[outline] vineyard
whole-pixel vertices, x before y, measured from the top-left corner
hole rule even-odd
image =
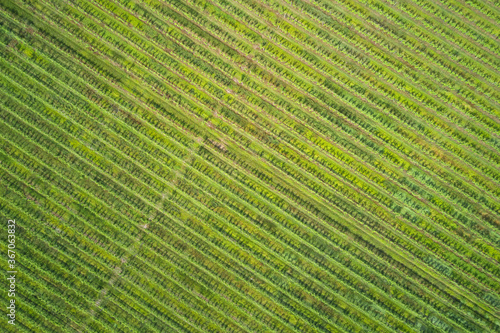
[[[0,0],[0,187],[2,288],[0,332],[17,332],[500,332],[500,2],[487,0]],[[16,321],[9,322],[7,252],[7,222],[15,219]]]

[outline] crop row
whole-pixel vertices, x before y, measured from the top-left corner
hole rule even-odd
[[[45,81],[45,80],[44,79],[44,81]],[[90,126],[90,125],[89,124],[89,126]],[[156,154],[155,153],[155,155],[156,155]],[[170,163],[169,162],[169,164],[170,164]]]
[[[252,115],[252,117],[255,117],[255,115]],[[278,113],[274,113],[273,116],[276,114]],[[238,119],[238,120],[242,120],[240,119],[242,118]],[[281,101],[280,102],[281,104]],[[267,110],[266,109],[266,111],[267,111]]]
[[[205,141],[208,142],[213,146],[218,149],[222,151],[221,154],[224,155],[231,157],[232,160],[240,159],[243,157],[241,156],[230,155],[234,153],[232,153],[233,147],[229,147],[232,149],[227,152],[226,151],[227,148],[221,148],[221,144],[219,143],[215,143],[214,139],[210,139]],[[130,89],[129,91],[140,98],[142,98],[143,94],[145,94],[145,90],[140,91],[132,89],[130,88],[134,86],[130,85],[129,86],[125,85],[126,89]],[[132,64],[128,66],[127,66],[131,71],[133,73],[142,73],[137,65],[132,65]],[[202,101],[204,97],[199,97],[204,95],[207,91],[202,89],[194,95],[197,99],[202,99]],[[160,84],[156,81],[150,81],[155,85],[161,89],[158,90],[160,93],[167,90],[164,89],[165,86]],[[160,194],[163,190],[163,185],[158,184],[153,182],[149,184],[156,186],[160,186],[158,190]],[[140,74],[142,75],[135,77],[138,79],[142,79],[146,78],[145,74]],[[190,89],[194,89],[186,85],[185,88],[190,94],[193,92],[188,90]],[[188,192],[189,191],[189,187],[181,187],[185,190],[184,191]],[[124,80],[124,78],[122,77],[116,76],[116,79],[120,80]],[[172,197],[173,200],[180,200],[179,197]],[[82,149],[82,147],[78,145],[73,149],[79,148],[77,149]],[[209,99],[209,97],[207,97],[206,102],[207,103],[211,103]],[[103,147],[98,145],[94,147],[101,149]],[[171,95],[169,94],[174,94],[170,91],[168,96],[174,96],[176,95]],[[247,165],[246,169],[250,168],[250,164],[246,164]],[[273,158],[271,157],[273,156],[265,156],[269,159]],[[103,67],[102,67],[104,71],[109,71]],[[259,175],[263,175],[260,171],[256,171],[260,173]],[[145,194],[149,196],[149,195],[146,190]],[[132,80],[136,79],[132,75]],[[137,172],[132,172],[132,174],[137,174]],[[209,96],[210,96],[210,92],[209,94],[204,96]],[[193,193],[189,193],[194,196],[194,192]],[[179,203],[183,202],[183,198]],[[202,110],[203,109],[198,109],[202,112],[205,112],[200,110]],[[234,137],[235,140],[239,137]],[[260,169],[258,166],[256,170]],[[189,105],[195,105],[193,104],[186,104]],[[202,198],[198,199],[202,201]],[[241,163],[240,163],[241,165],[245,165]],[[179,97],[175,97],[173,98],[177,98]],[[187,207],[191,208],[190,206]],[[139,70],[139,72],[136,71]],[[53,116],[53,114],[50,115]],[[180,97],[183,98],[185,97]],[[186,102],[181,102],[184,103]],[[94,142],[96,141],[91,141]],[[98,143],[93,143],[96,144]],[[88,155],[91,156],[93,155]],[[265,176],[260,176],[263,177]],[[178,183],[181,184],[183,183]]]
[[[15,194],[11,193],[9,199],[19,203],[27,212],[17,215],[29,217],[24,221],[37,221],[37,217],[44,221],[37,226],[40,233],[37,238],[47,239],[48,244],[59,251],[52,250],[48,253],[57,253],[57,255],[53,260],[69,259],[94,273],[95,278],[101,277],[105,283],[109,283],[116,271],[117,266],[106,267],[98,256],[96,251],[94,242],[83,237],[78,237],[79,233],[72,233],[70,227],[61,225],[60,221],[53,223],[62,227],[65,231],[52,227],[47,231],[52,236],[45,236],[40,225],[46,225],[49,220],[57,221],[51,212],[43,212],[40,208],[40,201],[36,200],[34,204],[30,202],[26,203],[26,199],[20,196],[15,200]],[[193,326],[184,324],[166,311],[156,307],[158,303],[156,302],[146,301],[150,304],[144,303],[142,299],[149,300],[144,292],[142,298],[138,298],[140,287],[131,285],[129,281],[127,290],[135,290],[135,296],[132,298],[114,288],[113,296],[120,297],[118,303],[106,300],[106,311],[114,315],[121,313],[127,314],[126,321],[131,326],[147,328],[149,324],[144,325],[144,318],[137,319],[136,316],[148,318],[154,320],[161,325],[156,327],[155,331],[160,331],[162,326],[169,327],[168,321],[173,321],[173,325],[179,328],[185,327],[184,331],[189,332],[198,330]],[[61,253],[66,253],[71,250],[72,255],[68,258]],[[51,297],[49,291],[45,292],[46,297]],[[59,320],[58,316],[51,317],[52,320]],[[60,237],[61,231],[66,237]],[[69,235],[74,237],[70,237],[65,233],[70,231]],[[79,288],[84,288],[80,283]],[[53,304],[59,304],[59,302],[53,302]],[[42,292],[41,287],[38,292]],[[146,304],[146,309],[142,307]],[[58,311],[59,314],[64,311]],[[92,283],[96,283],[95,279]],[[55,273],[57,276],[57,269]],[[103,279],[107,276],[106,280]]]
[[[279,59],[300,73],[301,71],[306,77],[308,76],[312,78],[316,81],[320,79],[317,74],[315,74],[313,68],[315,64],[311,63],[312,67],[306,67],[300,64],[297,60],[285,53],[278,47],[274,47],[271,43],[264,44],[266,45],[265,49],[272,54],[273,58]],[[464,155],[464,152],[460,152],[460,147],[451,145],[448,143],[443,146],[456,154],[459,154],[460,158],[464,158],[469,162],[481,169],[480,164],[476,164],[468,155]],[[340,76],[339,78],[337,74],[331,74],[336,75],[339,80],[343,80],[347,86],[352,85],[350,77],[344,76]],[[390,117],[384,119],[382,123],[385,127],[391,128],[395,126],[390,119]],[[343,99],[347,99],[352,101],[353,96],[349,95],[344,92],[339,92],[337,89],[333,91],[338,94],[340,93]],[[374,97],[376,99],[371,102],[380,105],[384,111],[388,108],[387,103],[379,104],[383,101]],[[320,86],[324,86],[330,90],[336,88],[330,84],[328,80],[324,82],[319,82]],[[369,108],[368,107],[368,111],[371,112],[370,116],[373,117],[373,115],[379,113],[374,110]],[[394,107],[390,108],[391,112],[402,115]],[[430,131],[425,135],[428,137],[433,135]],[[486,178],[485,179],[486,182],[490,182],[492,184],[490,179]],[[366,107],[362,107],[362,111],[367,111]],[[305,56],[306,62],[308,58],[311,58],[311,56]],[[402,118],[401,120],[405,121],[406,118]],[[480,183],[483,181],[476,179]],[[477,178],[478,175],[471,177]],[[226,27],[230,29],[232,27],[228,26]],[[322,69],[326,68],[323,65]],[[328,71],[332,68],[325,70]],[[295,48],[291,48],[292,51]],[[274,67],[271,64],[270,67]],[[356,96],[356,93],[352,94]],[[380,117],[379,115],[376,117]]]
[[[452,104],[454,109],[459,108],[460,112],[473,117],[498,132],[498,124],[487,115],[482,114],[482,109],[474,109],[452,94],[443,84],[438,88],[435,83],[442,81],[441,77],[436,75],[437,71],[415,71],[415,67],[421,69],[423,64],[417,59],[407,52],[403,53],[404,45],[396,40],[383,39],[379,36],[370,33],[369,37],[377,43],[373,44],[366,38],[352,34],[343,34],[342,27],[334,21],[318,13],[317,9],[311,6],[298,7],[307,13],[309,20],[304,18],[292,8],[288,8],[278,2],[268,0],[264,2],[281,15],[273,18],[273,23],[289,34],[302,36],[308,35],[307,44],[311,43],[311,34],[319,36],[315,39],[320,43],[327,43],[328,47],[321,48],[317,51],[338,63],[344,64],[347,62],[345,57],[357,62],[358,72],[361,65],[365,73],[373,73],[383,80],[391,82],[395,87],[406,91],[434,108],[434,102],[427,97],[422,96],[418,89],[423,89],[426,93],[439,98],[443,102]],[[471,131],[482,138],[491,138],[489,134],[472,122],[460,121],[454,112],[441,106],[436,109],[445,113],[446,117],[462,127],[467,131]],[[483,98],[468,90],[468,98],[479,104],[486,110],[495,110],[492,106]],[[392,55],[390,51],[397,48],[401,54]],[[453,91],[467,91],[461,87],[456,87]],[[294,2],[294,6],[299,6],[299,2]],[[412,63],[411,68],[405,64]],[[414,84],[410,86],[408,80]],[[402,79],[402,74],[407,80]],[[340,59],[340,53],[344,56]]]
[[[283,34],[289,34],[293,36],[295,41],[300,42],[302,48],[307,48],[314,53],[308,54],[303,52],[302,57],[309,60],[322,55],[329,61],[334,58],[336,68],[345,67],[351,79],[358,77],[365,82],[375,90],[389,92],[392,96],[393,100],[405,101],[405,107],[419,110],[417,106],[413,104],[412,98],[417,99],[427,107],[441,112],[446,109],[441,105],[437,104],[424,94],[415,89],[415,87],[410,87],[404,92],[412,96],[406,96],[394,91],[394,89],[402,90],[395,85],[402,86],[406,83],[400,81],[386,87],[380,83],[384,81],[387,74],[382,73],[380,79],[376,81],[372,75],[369,75],[369,70],[364,70],[361,76],[360,68],[359,64],[348,64],[339,57],[330,51],[330,48],[323,48],[315,44],[309,36],[300,32],[292,33],[290,29],[284,30],[287,26],[284,27]],[[255,3],[245,1],[244,5],[252,10],[256,10],[259,16],[266,20],[264,23],[275,25],[279,27],[283,25],[281,21],[273,17],[270,22],[268,18],[273,12],[264,10]],[[230,12],[234,12],[236,17],[240,16],[242,21],[246,22],[248,27],[252,27],[251,21],[260,26],[264,25],[260,23],[256,23],[255,19],[245,14],[235,5],[224,3],[224,6],[228,8]],[[419,112],[427,120],[434,123],[439,122],[435,116],[421,110]],[[310,60],[312,65],[322,69],[326,68],[327,64],[316,59],[319,61]],[[457,114],[448,113],[448,115],[454,117],[454,122],[456,122]],[[477,149],[481,149],[481,144],[474,144],[473,147]],[[277,40],[281,45],[286,45],[283,39]],[[411,120],[410,124],[415,123],[413,126],[417,126],[418,122]],[[260,29],[261,35],[267,35],[264,30]],[[360,87],[356,90],[364,89],[367,87]],[[292,51],[295,47],[288,47]],[[393,75],[391,82],[396,78]],[[254,41],[260,44],[254,37]],[[478,133],[485,133],[484,130]],[[274,38],[271,33],[270,38]]]
[[[373,1],[364,1],[365,6],[361,6],[351,1],[345,0],[340,2],[342,2],[347,10],[363,19],[368,17],[378,12],[385,18],[391,21],[381,25],[386,30],[391,31],[394,36],[402,35],[394,32],[395,26],[389,27],[393,24],[399,26],[405,30],[408,37],[404,37],[405,43],[412,45],[415,49],[434,60],[444,69],[460,80],[466,82],[497,99],[499,97],[490,85],[499,86],[498,78],[490,74],[491,70],[487,68],[496,60],[491,58],[489,63],[483,63],[475,52],[483,54],[482,50],[476,48],[468,49],[470,56],[466,56],[464,51],[458,45],[454,45],[454,41],[448,41],[433,32],[428,31],[429,28],[415,20],[416,15],[421,14],[420,9],[414,8],[410,11],[395,9],[396,5],[389,5]],[[483,82],[476,76],[479,76],[469,68],[474,67],[488,83]],[[323,1],[319,0],[315,3],[330,10],[333,6],[325,4]],[[431,49],[425,47],[421,47],[424,43],[432,47]],[[446,53],[448,58],[443,57],[440,53]],[[458,66],[453,63],[458,61]],[[412,5],[406,4],[407,8]],[[488,55],[485,56],[486,60],[488,60]],[[429,20],[429,25],[433,22]],[[459,53],[457,49],[463,51]],[[445,29],[443,24],[441,28]],[[382,9],[383,13],[379,12]]]
[[[193,208],[192,206],[191,211],[193,211],[194,207]],[[131,173],[135,174],[137,173],[133,172]],[[150,185],[152,185],[151,182]]]

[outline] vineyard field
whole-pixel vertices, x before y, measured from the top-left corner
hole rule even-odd
[[[489,0],[0,0],[0,197],[2,269],[1,332],[289,332],[500,333],[500,2]]]

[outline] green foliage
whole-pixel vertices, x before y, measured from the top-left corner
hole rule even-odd
[[[500,160],[498,7],[473,1],[364,1],[235,0],[59,1],[26,0],[0,2],[0,209],[21,222],[19,271],[23,284],[18,300],[22,305],[17,322],[23,331],[253,332],[498,332],[500,301]]]

